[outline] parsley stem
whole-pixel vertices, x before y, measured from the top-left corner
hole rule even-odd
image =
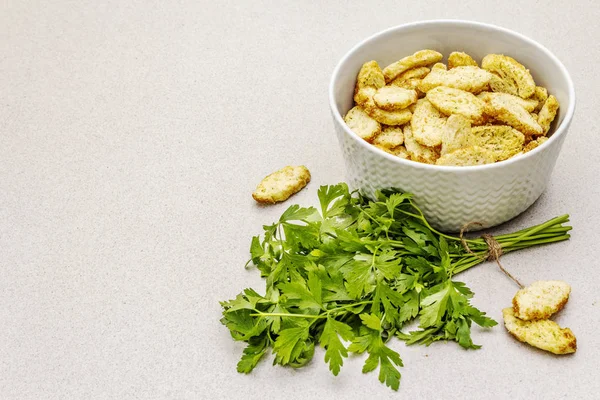
[[[544,223],[533,227],[523,232],[518,236],[507,243],[503,243],[507,247],[520,241],[528,237],[549,227],[553,227],[554,225],[561,224],[568,221],[569,219],[568,215],[562,215],[564,216],[557,217],[548,221]]]
[[[555,227],[544,229],[543,232],[545,234],[555,234],[563,232],[567,232],[573,228],[569,226],[561,226],[563,225]],[[521,232],[517,232],[515,233],[499,235],[495,236],[496,240],[503,241],[501,240],[508,239],[512,239],[518,237],[523,233]]]
[[[556,236],[548,238],[536,240],[528,240],[520,244],[518,243],[514,245],[508,246],[503,251],[506,252],[517,250],[534,246],[544,244],[552,243],[566,240],[570,238],[570,234],[564,234],[566,235]]]
[[[464,271],[485,261],[485,259],[481,259],[473,258],[472,261],[454,268],[453,273],[453,274],[457,274]]]
[[[353,307],[358,306],[365,304],[372,304],[372,301],[361,301],[363,302],[359,302],[346,305],[334,308],[327,311],[327,313],[333,312],[349,308],[349,307]]]
[[[425,225],[425,226],[433,232],[440,236],[442,236],[447,239],[454,240],[460,240],[459,238],[445,234],[433,228],[428,222],[419,207],[416,206],[412,200],[409,200],[409,202],[414,209],[420,214],[418,215],[417,215],[400,210],[401,211],[406,214],[412,216],[421,220]],[[464,239],[468,243],[475,242],[474,240]]]
[[[291,317],[306,318],[317,319],[326,318],[326,315],[319,314],[319,315],[296,314],[290,313],[268,313],[258,312],[256,313],[251,313],[250,316],[254,316],[267,317],[271,316],[274,317]]]
[[[362,301],[338,307],[328,310],[321,314],[315,315],[305,314],[283,313],[266,313],[258,311],[258,309],[256,313],[251,313],[250,316],[271,317],[294,317],[299,318],[320,319],[327,318],[328,314],[339,311],[344,310],[350,307],[354,307],[366,304],[371,304],[373,301]]]

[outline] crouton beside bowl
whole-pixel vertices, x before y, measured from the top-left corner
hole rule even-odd
[[[435,20],[412,23],[385,30],[362,41],[348,52],[339,62],[332,75],[329,91],[330,104],[336,133],[343,153],[349,185],[371,197],[377,189],[394,188],[411,193],[428,220],[435,228],[449,232],[457,231],[468,222],[479,222],[482,229],[498,225],[520,214],[536,201],[546,188],[573,116],[575,105],[574,85],[564,65],[544,46],[518,33],[500,27],[476,22],[453,20]],[[473,166],[443,166],[415,162],[386,152],[367,142],[348,127],[343,118],[353,106],[353,97],[357,75],[364,62],[376,60],[382,68],[421,49],[433,49],[447,57],[452,51],[463,51],[479,62],[486,54],[503,54],[515,58],[529,69],[537,85],[543,86],[559,100],[560,108],[548,135],[548,141],[524,154],[496,163]]]

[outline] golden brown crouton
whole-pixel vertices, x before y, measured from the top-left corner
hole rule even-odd
[[[523,149],[523,153],[529,152],[535,148],[539,147],[542,144],[548,140],[548,138],[544,136],[541,136],[536,139],[531,141],[524,146]]]
[[[390,149],[396,148],[404,143],[404,135],[402,127],[398,126],[384,126],[381,133],[374,138],[373,143],[374,145],[385,148]]]
[[[271,204],[287,200],[290,196],[298,192],[307,185],[311,178],[309,170],[304,166],[287,166],[282,169],[270,174],[261,181],[252,195],[257,202],[265,204]]]
[[[355,101],[357,105],[363,105],[367,102],[369,98],[373,96],[374,92],[385,85],[385,82],[383,74],[377,62],[375,61],[370,61],[363,64],[358,74],[355,89],[354,101]]]
[[[533,111],[535,112],[539,112],[543,105],[546,101],[548,97],[548,92],[546,88],[540,86],[536,86],[534,93],[531,99],[534,99],[539,103]]]
[[[542,127],[533,118],[520,104],[501,97],[492,97],[489,102],[487,102],[485,113],[493,117],[498,120],[507,124],[527,135],[541,135],[543,131]]]
[[[489,151],[492,155],[495,161],[500,161],[508,159],[521,151],[525,140],[525,138],[523,134],[509,126],[501,125],[491,125],[487,126],[479,126],[471,128],[471,143],[479,146]]]
[[[426,97],[438,110],[447,115],[456,114],[462,115],[472,121],[477,121],[481,119],[486,104],[472,93],[462,90],[443,86],[439,86],[427,92]]]
[[[419,90],[418,86],[423,78],[429,74],[431,68],[425,67],[416,67],[418,68],[413,68],[402,73],[389,84],[391,86],[397,86],[402,88],[416,91],[419,98],[423,97],[424,93]]]
[[[463,52],[451,52],[448,58],[448,68],[451,69],[460,66],[478,66],[477,62],[469,55]]]
[[[344,118],[344,120],[350,129],[362,138],[368,141],[370,141],[381,132],[381,127],[380,123],[373,119],[359,106],[356,106],[349,111]]]
[[[563,308],[569,298],[571,287],[567,283],[560,281],[538,281],[525,288],[519,290],[513,299],[513,307],[515,316],[522,320],[531,320],[546,319]]]
[[[536,85],[529,71],[521,64],[511,57],[499,54],[489,54],[482,59],[482,68],[495,74],[501,80],[493,80],[490,84],[493,91],[497,91],[504,92],[524,98],[528,98],[534,94]]]
[[[391,125],[403,125],[411,119],[412,113],[407,109],[391,111],[383,110],[377,106],[373,98],[378,91],[372,87],[363,87],[355,95],[355,102],[361,106],[364,111],[369,117],[382,124]]]
[[[481,118],[477,120],[473,121],[471,121],[472,126],[481,126],[492,125],[495,121],[493,117],[487,114],[486,113],[486,108],[484,108],[484,112]]]
[[[501,98],[507,101],[511,101],[519,104],[529,112],[532,112],[538,105],[538,101],[532,98],[530,99],[523,99],[517,96],[506,93],[486,92],[481,92],[477,97],[485,102],[489,102],[493,98]]]
[[[386,111],[379,108],[372,102],[368,102],[364,105],[366,113],[372,118],[382,124],[389,125],[403,125],[411,120],[412,114],[409,109],[405,109],[394,111]]]
[[[538,124],[542,127],[544,136],[548,133],[551,124],[555,118],[559,109],[559,105],[558,101],[554,95],[550,95],[547,99],[540,111],[538,115]]]
[[[402,145],[390,150],[391,154],[395,155],[401,158],[408,159],[410,159],[410,156],[405,146],[403,145]]]
[[[470,166],[488,164],[494,162],[494,159],[490,153],[490,152],[485,149],[478,146],[470,146],[468,147],[462,148],[446,154],[442,156],[436,161],[436,165],[453,166]]]
[[[454,114],[449,116],[443,128],[441,140],[442,140],[441,151],[442,156],[459,149],[471,146],[471,124],[468,119],[458,114]]]
[[[375,148],[376,147],[388,153],[396,156],[402,158],[407,159],[411,158],[408,152],[405,147],[405,146],[401,145],[393,148],[384,147],[380,145],[375,144]]]
[[[402,88],[397,86],[385,86],[378,89],[373,98],[376,105],[380,108],[387,111],[393,111],[403,109],[416,102],[418,98],[417,92],[415,90]]]
[[[577,350],[576,339],[572,331],[568,328],[561,328],[556,322],[549,320],[544,320],[524,321],[517,318],[514,314],[513,307],[502,309],[506,329],[516,338],[520,341],[527,343],[537,348],[551,352],[555,354],[566,354],[573,353]]]
[[[500,77],[492,72],[491,77],[489,84],[489,90],[490,90],[496,93],[505,93],[517,96],[518,91],[514,84],[514,82],[500,78]]]
[[[365,87],[373,87],[377,89],[382,87],[385,85],[385,81],[383,73],[380,67],[376,61],[372,60],[363,64],[358,74],[357,81],[356,85],[359,89]]]
[[[463,90],[474,93],[478,93],[486,88],[491,78],[492,74],[484,70],[474,66],[461,66],[449,70],[437,69],[432,69],[430,73],[424,78],[419,85],[419,89],[425,93],[434,88],[440,86],[445,86]]]
[[[411,121],[412,135],[418,143],[425,146],[434,147],[441,144],[442,131],[447,118],[426,99],[420,99],[417,103],[414,114]]]
[[[411,78],[409,79],[403,80],[399,82],[393,81],[395,82],[390,83],[391,86],[395,86],[410,90],[414,90],[417,94],[419,99],[425,96],[425,93],[418,89],[419,84],[421,83],[422,79],[416,78]]]
[[[413,136],[412,131],[410,124],[406,124],[404,127],[404,144],[409,155],[411,160],[431,164],[435,164],[436,160],[438,159],[439,155],[435,148],[424,146],[418,143]]]
[[[386,83],[389,83],[402,73],[410,69],[430,65],[439,61],[444,57],[439,52],[432,50],[422,50],[403,58],[396,62],[391,64],[384,68],[383,72],[384,74]]]
[[[426,67],[416,67],[418,68],[413,68],[406,71],[397,76],[394,80],[390,82],[390,85],[394,85],[398,86],[398,84],[409,79],[421,79],[425,77],[430,72],[430,68]]]
[[[377,91],[377,89],[371,86],[360,87],[357,85],[355,89],[354,100],[356,105],[360,106],[364,108],[367,103],[373,103],[372,99],[374,95]]]

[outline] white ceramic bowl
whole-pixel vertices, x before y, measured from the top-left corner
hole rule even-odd
[[[466,222],[479,221],[484,229],[499,224],[516,216],[528,208],[545,190],[574,113],[575,96],[573,83],[565,67],[551,52],[538,43],[520,34],[500,27],[476,22],[453,20],[435,20],[408,24],[389,29],[368,38],[351,49],[339,62],[332,75],[329,92],[330,102],[335,128],[345,161],[349,185],[371,196],[377,189],[394,187],[412,193],[430,223],[437,228],[446,231],[458,231]],[[446,56],[453,51],[465,51],[479,61],[490,52],[510,55],[529,68],[537,84],[546,87],[559,101],[561,106],[548,141],[543,145],[521,156],[498,163],[479,166],[461,167],[437,166],[408,161],[389,154],[369,144],[349,129],[343,120],[343,116],[353,105],[353,92],[357,74],[364,61],[375,60],[383,67],[420,49],[435,49]]]

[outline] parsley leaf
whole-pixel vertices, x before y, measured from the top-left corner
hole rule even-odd
[[[241,359],[237,365],[237,371],[241,373],[249,373],[255,367],[266,352],[268,348],[269,342],[266,334],[259,337],[254,337],[249,340],[248,346],[244,349],[243,354]]]
[[[281,330],[273,346],[273,350],[275,354],[275,362],[282,365],[291,364],[289,363],[297,360],[305,349],[305,343],[309,336],[309,325],[305,323],[300,326]]]
[[[435,287],[431,291],[421,302],[421,311],[419,315],[420,319],[420,327],[425,328],[433,326],[438,326],[441,322],[443,317],[447,310],[446,306],[450,295],[451,281],[446,281],[446,282]]]
[[[398,353],[392,350],[384,344],[380,332],[380,328],[376,329],[366,329],[361,336],[356,337],[352,344],[350,345],[349,350],[356,353],[362,353],[366,351],[369,353],[362,370],[363,374],[373,371],[379,366],[379,380],[394,390],[398,390],[401,375],[396,366],[402,367],[403,363]],[[375,315],[361,314],[361,318],[366,327],[377,326],[377,321],[381,322]]]
[[[350,341],[355,337],[351,327],[330,317],[328,317],[321,333],[320,342],[322,347],[326,348],[325,358],[325,362],[329,363],[329,368],[333,374],[337,376],[343,363],[343,358],[348,357],[348,351],[341,341],[340,336],[343,340]]]
[[[379,331],[381,330],[381,322],[379,318],[376,316],[377,315],[364,313],[359,315],[360,319],[361,319],[363,324],[367,327],[374,330]]]
[[[314,207],[302,208],[297,205],[292,205],[283,213],[278,222],[281,223],[292,221],[304,221],[313,216],[318,212]]]
[[[322,215],[324,219],[341,215],[348,204],[349,203],[350,195],[346,184],[337,184],[339,185],[327,186],[323,186],[319,188],[318,193],[319,203],[320,201]]]

